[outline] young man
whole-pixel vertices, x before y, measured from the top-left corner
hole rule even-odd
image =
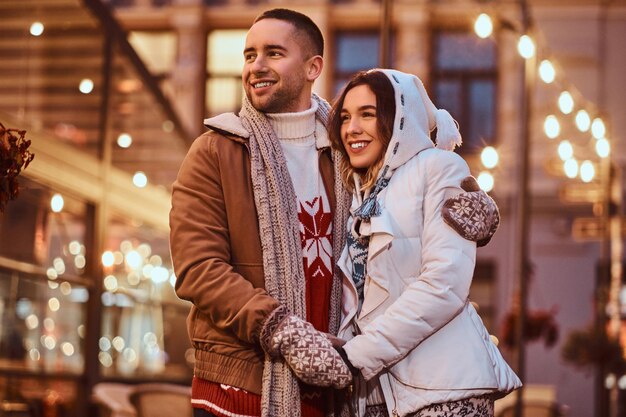
[[[193,303],[188,322],[188,331],[195,350],[195,363],[192,398],[195,416],[303,416],[346,415],[345,404],[339,400],[340,391],[324,387],[343,388],[352,381],[348,367],[326,338],[325,333],[336,334],[340,320],[341,280],[335,264],[345,244],[345,229],[350,199],[341,182],[338,151],[331,150],[326,127],[330,109],[327,103],[312,93],[313,83],[323,70],[323,37],[317,26],[305,15],[287,9],[272,9],[258,16],[247,35],[242,80],[246,95],[240,114],[224,114],[204,121],[211,130],[196,139],[183,163],[173,187],[170,246],[177,278],[176,289],[178,296]]]
[[[239,115],[227,114],[204,121],[212,129],[194,142],[174,184],[171,217],[171,252],[177,276],[177,295],[194,303],[188,321],[189,333],[196,352],[192,399],[196,415],[238,416],[322,416],[330,411],[332,390],[312,386],[344,387],[352,381],[349,370],[323,333],[336,332],[340,313],[340,280],[332,276],[340,272],[333,266],[344,244],[343,227],[348,216],[349,198],[335,172],[325,124],[328,117],[328,104],[312,94],[312,85],[323,69],[323,37],[317,26],[307,17],[291,10],[275,9],[260,14],[246,37],[245,62],[242,76],[246,99]]]

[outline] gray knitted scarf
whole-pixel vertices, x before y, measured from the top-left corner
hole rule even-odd
[[[263,264],[266,290],[293,314],[306,319],[305,283],[299,225],[297,214],[297,199],[281,146],[266,116],[254,108],[246,97],[239,115],[244,127],[250,134],[249,141],[253,190],[258,217],[263,256]],[[297,417],[301,415],[300,393],[297,379],[283,360],[272,360],[266,355],[264,366],[261,407],[262,417],[289,416]],[[340,153],[333,150],[332,155],[334,168],[336,205],[333,220],[333,254],[335,263],[339,258],[345,242],[345,226],[349,212],[350,195],[344,189],[339,174]],[[335,335],[338,330],[340,317],[341,289],[341,275],[338,267],[334,267],[334,273],[332,289],[329,331]],[[314,93],[312,98],[318,102],[317,118],[327,127],[331,106]]]

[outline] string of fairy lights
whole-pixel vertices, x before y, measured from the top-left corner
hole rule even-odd
[[[536,58],[536,70],[540,80],[546,87],[550,86],[547,92],[554,95],[553,106],[546,106],[554,110],[543,115],[543,132],[548,140],[554,143],[563,175],[570,179],[577,179],[586,184],[596,180],[601,158],[609,158],[611,153],[611,143],[607,135],[606,124],[595,104],[585,99],[575,86],[566,79],[564,70],[549,53],[549,49],[544,44],[538,49],[536,38],[529,33],[523,33],[519,36],[517,47],[519,55],[526,60]],[[486,146],[481,153],[481,161],[485,169],[476,178],[484,191],[492,191],[494,184],[492,170],[498,163],[498,152],[493,146]],[[474,22],[474,33],[483,40],[492,36],[494,29],[494,21],[488,13],[481,13]],[[506,27],[512,25],[499,23]]]

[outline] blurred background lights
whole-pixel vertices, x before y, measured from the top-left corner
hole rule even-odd
[[[544,122],[544,131],[547,137],[551,139],[555,138],[559,135],[560,131],[560,125],[558,119],[553,115],[548,115]]]
[[[80,338],[84,338],[86,333],[86,326],[82,324],[77,327],[77,332]]]
[[[104,286],[107,291],[115,291],[118,287],[118,282],[116,277],[112,275],[109,275],[104,279],[103,284]]]
[[[592,134],[595,139],[600,139],[604,137],[606,133],[606,129],[603,120],[600,118],[595,118],[592,123],[591,126],[591,130]]]
[[[165,268],[158,266],[160,267],[154,267],[150,276],[151,280],[155,283],[162,283],[167,281],[169,277],[169,271]]]
[[[43,338],[43,345],[49,350],[53,350],[56,346],[56,339],[52,336],[48,335]]]
[[[148,181],[147,177],[144,172],[140,171],[137,171],[133,176],[132,180],[134,185],[139,188],[142,188],[146,186]]]
[[[127,276],[127,280],[130,285],[137,285],[140,283],[141,279],[140,275],[133,271],[131,271]]]
[[[575,119],[577,128],[582,132],[585,132],[589,130],[590,124],[591,122],[589,114],[584,110],[579,110],[576,115]]]
[[[558,153],[561,160],[565,161],[573,157],[573,147],[569,140],[563,140],[559,143],[558,148]]]
[[[176,278],[175,274],[172,273],[169,279],[169,281],[172,287],[175,287],[176,282]]]
[[[68,246],[68,247],[70,254],[75,255],[73,256],[79,255],[81,250],[81,246],[79,242],[75,240],[74,239]]]
[[[498,152],[495,148],[491,146],[486,146],[481,153],[481,161],[484,166],[489,169],[494,168],[498,164],[499,158]]]
[[[169,133],[173,132],[174,128],[174,123],[170,120],[165,120],[162,124],[162,130],[165,132]]]
[[[137,359],[137,355],[134,349],[130,348],[126,348],[125,350],[124,348],[122,355],[124,359],[128,362],[135,362]]]
[[[64,201],[63,196],[57,193],[52,196],[51,201],[51,208],[53,212],[58,213],[62,211],[64,206]]]
[[[106,351],[110,350],[111,346],[111,342],[110,341],[106,336],[102,336],[99,340],[99,347],[101,351]]]
[[[75,351],[74,347],[71,343],[67,342],[65,342],[61,344],[61,350],[65,356],[69,356],[68,357],[73,355]]]
[[[57,271],[58,275],[62,275],[65,271],[66,270],[65,263],[62,258],[58,257],[56,257],[53,261],[53,266],[56,271]]]
[[[558,101],[559,108],[563,114],[570,114],[573,110],[574,106],[574,102],[572,97],[570,93],[566,91],[563,91],[560,95]]]
[[[474,26],[474,30],[477,36],[483,39],[487,38],[492,34],[493,30],[493,24],[491,19],[489,15],[485,13],[481,13],[476,20]]]
[[[79,89],[79,91],[84,94],[88,94],[92,92],[94,88],[94,84],[92,80],[87,78],[80,80]]]
[[[55,297],[53,297],[49,299],[48,304],[49,309],[54,312],[58,311],[60,307],[60,303],[58,299]]]
[[[580,176],[582,181],[585,182],[591,182],[593,179],[595,175],[595,170],[594,166],[592,162],[588,160],[586,160],[581,163],[580,168]]]
[[[57,279],[58,277],[58,272],[53,268],[48,268],[46,272],[48,279],[53,280]]]
[[[150,245],[146,243],[141,243],[137,248],[137,250],[142,257],[144,258],[148,258],[151,254],[151,250],[152,250]]]
[[[522,35],[519,40],[518,45],[518,52],[523,58],[528,59],[534,56],[535,52],[535,46],[533,40],[527,35]]]
[[[60,286],[60,290],[63,295],[69,295],[71,292],[72,288],[70,283],[68,282],[62,282]]]
[[[131,136],[127,133],[122,133],[118,136],[117,141],[117,143],[119,147],[123,148],[127,148],[131,146],[132,142],[133,141]]]
[[[39,323],[38,317],[34,314],[30,314],[30,315],[26,317],[25,322],[26,327],[30,330],[36,329],[38,327]]]
[[[141,267],[142,263],[142,258],[140,254],[136,251],[133,250],[126,254],[126,261],[127,265],[133,269],[137,269]]]
[[[113,265],[114,261],[114,256],[112,252],[110,251],[106,251],[102,254],[102,258],[101,258],[103,266],[107,267],[111,267]]]
[[[107,368],[112,366],[113,362],[112,358],[110,354],[106,352],[101,352],[98,354],[98,358],[102,366],[103,366]]]
[[[578,173],[578,163],[576,159],[570,158],[564,162],[564,170],[565,174],[567,177],[572,179],[577,177]]]
[[[82,255],[77,255],[74,260],[74,265],[77,267],[75,268],[81,269],[85,268],[86,264],[86,258]]]
[[[494,186],[494,180],[493,175],[488,172],[481,172],[478,176],[477,181],[480,187],[483,191],[488,192],[492,190]]]
[[[32,23],[29,29],[30,34],[37,37],[43,34],[45,28],[44,27],[43,23],[42,23],[38,21]]]
[[[539,67],[539,73],[541,78],[544,82],[549,84],[553,82],[555,78],[555,71],[554,67],[550,61],[546,59],[542,61]]]
[[[130,241],[126,240],[125,240],[120,243],[120,249],[123,253],[127,253],[133,249],[132,243]]]
[[[604,138],[597,140],[595,145],[596,153],[597,153],[599,157],[604,158],[608,157],[610,153],[610,145],[609,141],[605,138]]]
[[[112,344],[116,351],[121,352],[125,347],[125,342],[123,338],[119,336],[117,336],[113,338]]]
[[[39,350],[35,348],[33,348],[29,350],[29,358],[33,361],[39,361],[41,357]]]

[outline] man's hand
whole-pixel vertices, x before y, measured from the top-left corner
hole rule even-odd
[[[466,239],[477,242],[477,246],[480,247],[487,245],[498,228],[500,219],[498,208],[494,200],[487,194],[481,190],[476,180],[472,177],[468,176],[461,182],[461,188],[465,191],[455,197],[449,199],[445,201],[442,209],[442,214],[445,222]]]
[[[352,375],[349,368],[323,332],[318,331],[308,322],[294,315],[288,315],[285,308],[279,306],[266,321],[260,334],[260,343],[265,352],[272,357],[282,356],[298,378],[308,384],[327,387],[344,388],[352,382]]]

